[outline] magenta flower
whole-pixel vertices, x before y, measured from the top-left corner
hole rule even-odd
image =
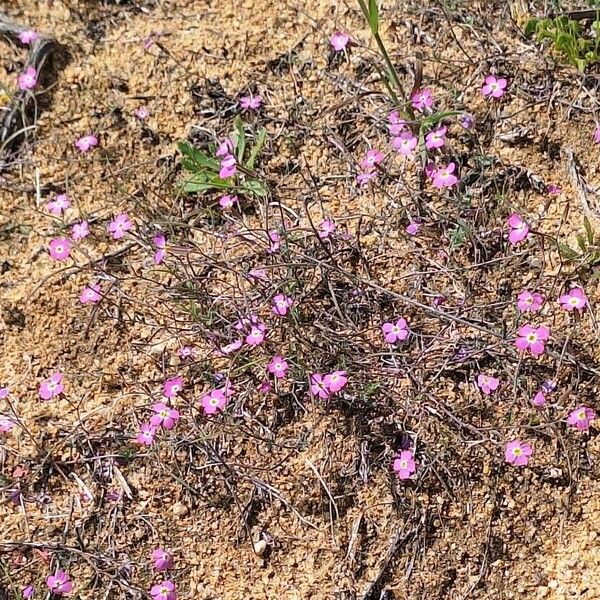
[[[254,283],[259,280],[265,281],[269,281],[266,270],[261,268],[253,268],[248,271],[247,275],[252,281]]]
[[[346,371],[336,371],[332,373],[325,375],[322,381],[323,384],[327,389],[330,393],[336,393],[342,390],[346,385],[348,381]]]
[[[240,99],[240,104],[243,109],[248,110],[258,110],[262,104],[262,98],[259,94],[255,96],[251,95],[249,96],[245,96]]]
[[[548,327],[542,326],[535,328],[530,325],[522,325],[517,332],[519,337],[516,339],[515,344],[518,349],[522,351],[529,350],[534,357],[537,357],[544,353],[545,349],[545,343],[549,338],[550,332]]]
[[[73,240],[78,241],[88,236],[90,232],[89,227],[87,221],[81,221],[81,222],[73,224],[71,231],[72,236]]]
[[[393,111],[389,113],[388,119],[389,123],[388,128],[390,135],[395,137],[400,135],[407,127],[407,123],[404,119],[400,117],[398,111]]]
[[[594,143],[599,144],[600,144],[600,126],[598,126],[595,130],[593,135]]]
[[[183,388],[184,383],[182,376],[178,376],[173,378],[166,380],[163,385],[163,395],[168,398],[172,398],[178,395],[178,394]]]
[[[81,304],[97,304],[101,299],[101,295],[100,291],[101,289],[99,283],[94,285],[90,285],[85,287],[82,292],[79,298]]]
[[[15,424],[14,420],[8,416],[2,415],[0,413],[0,433],[8,433],[14,428]]]
[[[156,548],[152,553],[152,557],[153,565],[154,569],[158,572],[166,571],[173,568],[174,562],[172,554],[166,551],[162,548]]]
[[[468,113],[464,113],[458,117],[458,121],[461,126],[465,129],[467,130],[472,128],[475,124],[475,120],[474,116]]]
[[[336,52],[344,51],[346,48],[350,40],[350,36],[346,33],[337,31],[330,36],[329,40],[331,45]]]
[[[434,187],[441,189],[446,187],[449,188],[457,184],[458,180],[457,176],[454,173],[456,166],[454,162],[450,162],[448,165],[442,166],[437,169],[433,172],[433,183]]]
[[[98,145],[98,139],[94,134],[90,134],[82,137],[75,141],[75,145],[81,153],[85,153],[91,149],[92,149]]]
[[[273,387],[270,381],[266,379],[261,382],[261,383],[258,388],[258,392],[264,394],[268,394],[272,391]]]
[[[153,237],[153,243],[156,249],[154,256],[154,262],[157,266],[162,263],[166,255],[166,239],[164,235],[160,234]]]
[[[477,384],[478,386],[484,394],[489,395],[494,391],[498,389],[500,383],[499,379],[494,377],[483,374],[479,374],[477,378]]]
[[[28,600],[33,597],[35,589],[33,585],[29,585],[22,590],[22,597],[27,600]]]
[[[272,358],[268,364],[267,368],[268,372],[272,374],[277,378],[285,378],[289,366],[286,360],[281,355],[277,355]]]
[[[20,33],[18,37],[22,44],[31,44],[38,40],[40,36],[36,31],[32,30],[25,30]]]
[[[409,224],[405,229],[406,233],[412,236],[417,235],[421,227],[421,223],[412,221]]]
[[[277,294],[273,299],[273,304],[272,311],[276,314],[280,316],[285,316],[294,303],[293,299],[283,294]]]
[[[539,390],[534,396],[532,400],[532,404],[537,407],[541,407],[545,406],[546,402],[546,398],[544,393],[543,390]]]
[[[46,207],[48,211],[51,214],[58,217],[62,215],[63,211],[69,208],[71,204],[66,194],[60,194],[56,196],[54,200],[47,203]]]
[[[330,396],[330,391],[325,384],[323,376],[319,373],[311,374],[310,381],[310,390],[313,395],[319,398],[324,399],[328,399]]]
[[[136,442],[142,445],[150,446],[154,443],[154,439],[157,431],[156,427],[155,427],[149,423],[145,423],[141,425],[136,437]]]
[[[220,207],[224,210],[231,209],[234,205],[238,203],[238,197],[235,195],[224,195],[219,199],[219,203]]]
[[[391,344],[406,340],[409,335],[409,331],[407,323],[404,318],[400,318],[396,323],[391,322],[387,322],[382,325],[382,331],[384,335],[386,343]]]
[[[58,570],[55,575],[47,576],[46,583],[51,593],[58,595],[68,594],[72,592],[74,588],[73,584],[70,580],[69,574],[62,570]]]
[[[325,219],[319,224],[318,229],[318,237],[321,239],[326,239],[330,237],[336,230],[336,226],[335,222],[331,219]]]
[[[365,171],[369,171],[375,168],[375,166],[379,164],[383,161],[384,157],[383,153],[375,149],[369,149],[364,158],[360,161],[360,165]]]
[[[370,172],[360,172],[356,178],[357,182],[361,187],[365,187],[369,182],[377,177],[377,171],[372,171]]]
[[[409,480],[416,471],[416,465],[413,452],[409,450],[403,450],[394,458],[393,465],[393,469],[400,480]]]
[[[129,217],[127,213],[120,213],[108,224],[107,228],[107,232],[111,234],[113,238],[117,240],[123,238],[126,232],[130,230],[133,224]]]
[[[520,312],[524,313],[531,312],[535,313],[539,311],[543,305],[544,299],[542,295],[536,292],[531,292],[527,290],[523,290],[518,296],[517,301],[517,306]]]
[[[220,179],[226,179],[233,176],[237,170],[237,162],[235,156],[230,154],[225,156],[221,159],[219,175]]]
[[[507,86],[507,80],[503,78],[497,78],[493,75],[489,75],[485,77],[484,83],[481,89],[481,93],[485,96],[497,99],[502,97],[505,93],[505,89]]]
[[[270,245],[268,251],[271,254],[279,250],[281,246],[281,236],[277,230],[270,230],[268,233],[268,237],[270,241]]]
[[[529,226],[518,213],[512,213],[507,221],[510,230],[508,239],[511,244],[515,245],[527,238],[529,231]]]
[[[168,430],[173,429],[177,423],[180,417],[180,413],[176,410],[163,403],[157,403],[152,406],[152,410],[156,413],[150,418],[150,425],[156,428],[161,426]]]
[[[579,287],[573,287],[565,294],[558,298],[562,309],[572,312],[574,310],[584,310],[588,303],[587,298],[583,289]]]
[[[436,149],[440,148],[444,146],[446,142],[445,136],[447,131],[447,127],[440,127],[435,130],[430,132],[426,136],[425,145],[428,150]]]
[[[142,106],[143,107],[139,107],[134,110],[134,116],[141,120],[144,120],[148,118],[150,114],[148,109],[146,107]]]
[[[589,429],[591,421],[597,418],[596,412],[592,408],[581,406],[571,412],[567,419],[567,424],[582,431],[585,431]]]
[[[215,153],[216,157],[223,157],[232,154],[234,149],[233,142],[229,137],[220,142]]]
[[[555,196],[559,195],[562,191],[561,188],[554,184],[549,184],[546,189],[546,191],[548,195]]]
[[[430,109],[433,105],[433,95],[430,89],[426,88],[422,90],[417,90],[411,97],[412,106],[416,109],[422,112]]]
[[[260,329],[259,327],[252,327],[249,332],[245,339],[246,344],[252,347],[255,347],[261,344],[264,340],[265,334],[264,329]]]
[[[159,584],[152,586],[150,593],[153,600],[176,600],[177,596],[175,586],[173,582],[169,580],[165,580]]]
[[[403,131],[398,137],[394,137],[392,141],[392,145],[401,155],[407,156],[411,154],[416,147],[418,142],[417,137],[413,135],[411,131]]]
[[[18,80],[18,86],[20,90],[32,90],[36,87],[37,83],[37,71],[34,66],[29,66],[23,73],[19,75]]]
[[[62,383],[63,375],[60,371],[57,371],[48,378],[42,381],[39,387],[39,391],[38,391],[40,398],[46,401],[58,396],[64,391],[64,384]]]
[[[52,259],[59,261],[65,260],[70,257],[71,245],[71,241],[67,238],[56,238],[50,241],[49,248],[49,253]]]
[[[533,448],[529,443],[518,440],[515,440],[508,442],[505,448],[505,461],[516,466],[526,466],[528,463],[530,458],[533,454]]]
[[[192,347],[188,346],[184,346],[177,350],[177,352],[178,356],[182,359],[194,359],[196,356],[196,350]]]
[[[227,397],[222,390],[213,390],[200,398],[200,403],[206,415],[213,415],[223,410],[227,403]]]

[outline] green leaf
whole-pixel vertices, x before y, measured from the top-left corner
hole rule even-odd
[[[216,189],[221,189],[226,190],[232,187],[231,183],[226,180],[222,180],[217,176],[211,176],[204,173],[199,173],[194,175],[185,181],[182,186],[183,193],[201,193]]]
[[[260,181],[253,179],[249,179],[241,186],[243,191],[254,195],[263,198],[268,195],[268,191],[265,185]]]
[[[528,20],[525,26],[524,31],[524,36],[528,36],[537,31],[539,23],[540,23],[538,19],[533,18]]]
[[[369,23],[371,30],[373,34],[377,34],[379,27],[379,17],[378,0],[369,0]]]
[[[586,233],[589,246],[594,244],[594,235],[589,219],[585,216],[583,220],[584,226],[585,231]]]
[[[236,116],[234,120],[234,127],[236,134],[236,154],[238,162],[243,164],[243,159],[246,146],[246,140],[244,128],[243,123],[240,117]]]
[[[261,128],[258,133],[256,141],[250,153],[248,160],[245,165],[247,169],[252,170],[254,169],[255,162],[264,145],[267,136],[267,132],[265,128]]]
[[[576,237],[577,243],[582,252],[585,253],[587,249],[587,245],[584,237],[580,234],[576,234]]]
[[[194,173],[208,169],[214,171],[219,171],[219,162],[215,159],[206,155],[206,154],[185,142],[178,143],[178,148],[184,157],[182,164],[185,169],[193,173]]]
[[[569,246],[565,244],[559,243],[557,244],[560,255],[564,258],[568,260],[575,260],[579,258],[579,254]]]

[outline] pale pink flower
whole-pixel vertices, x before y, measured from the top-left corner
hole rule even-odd
[[[515,466],[526,466],[528,463],[530,458],[533,454],[533,447],[527,442],[523,442],[519,440],[513,440],[508,442],[505,448],[505,458],[506,462]]]
[[[156,427],[155,427],[149,423],[143,423],[140,427],[136,437],[136,442],[142,445],[150,446],[154,443],[154,439],[157,431]]]
[[[310,381],[310,390],[313,395],[321,399],[328,399],[330,396],[330,391],[325,384],[323,376],[319,373],[311,374]]]
[[[356,178],[357,182],[361,187],[365,187],[372,180],[377,177],[377,171],[372,171],[370,172],[359,172]]]
[[[407,123],[404,119],[400,117],[398,111],[391,111],[388,117],[389,123],[388,128],[390,135],[395,137],[400,135],[407,127]]]
[[[219,203],[220,207],[224,210],[230,209],[236,204],[238,204],[238,197],[235,195],[224,195],[219,199]]]
[[[167,580],[151,587],[150,593],[152,597],[152,600],[176,600],[177,596],[176,592],[175,585],[172,581]]]
[[[201,397],[200,403],[206,415],[213,415],[223,410],[227,403],[227,396],[220,390],[213,390]]]
[[[184,346],[180,348],[179,348],[177,352],[178,356],[182,359],[194,359],[196,356],[196,351],[193,347],[189,346]]]
[[[242,97],[240,100],[240,104],[243,109],[248,110],[258,110],[262,104],[262,97],[259,95],[254,96],[252,95]]]
[[[268,364],[267,368],[268,372],[272,374],[277,378],[285,378],[289,366],[286,360],[281,355],[277,355],[272,358]]]
[[[515,245],[527,238],[529,234],[529,226],[518,213],[512,213],[507,221],[510,230],[508,239],[511,244]]]
[[[324,220],[319,224],[318,229],[318,237],[321,239],[326,239],[330,237],[334,233],[336,229],[336,225],[333,220],[328,218]]]
[[[458,180],[457,176],[454,173],[456,166],[454,162],[450,162],[448,165],[442,166],[437,169],[433,172],[433,185],[439,189],[447,187],[448,188],[453,186],[457,184]]]
[[[220,142],[216,150],[215,155],[218,157],[223,157],[232,154],[234,149],[233,143],[230,138],[226,138],[221,142]]]
[[[546,402],[546,397],[543,391],[544,390],[539,390],[534,396],[532,400],[533,405],[537,407],[541,407],[545,406]]]
[[[600,144],[600,126],[597,126],[595,130],[593,135],[594,143],[599,144]]]
[[[242,347],[242,342],[241,340],[237,340],[229,344],[225,345],[220,348],[220,352],[224,355],[228,355],[234,352]]]
[[[430,109],[433,105],[433,95],[430,89],[426,88],[424,89],[415,91],[411,98],[412,106],[416,109],[422,112]]]
[[[85,287],[82,292],[79,298],[81,304],[96,304],[100,301],[102,297],[100,292],[101,288],[99,284],[91,285]]]
[[[75,145],[81,153],[85,153],[91,149],[92,149],[98,145],[98,138],[92,134],[88,134],[76,140]]]
[[[340,31],[336,31],[330,36],[329,40],[331,45],[336,52],[344,51],[346,48],[350,40],[350,36],[346,33]]]
[[[31,44],[38,40],[40,36],[36,31],[32,30],[25,30],[20,33],[18,37],[22,44]]]
[[[499,379],[494,377],[483,374],[479,374],[477,378],[477,384],[478,386],[484,394],[489,395],[494,391],[498,389],[500,383]]]
[[[151,555],[155,571],[160,572],[166,571],[173,568],[174,562],[172,554],[166,551],[162,548],[158,548],[153,551]]]
[[[111,234],[114,239],[119,239],[123,238],[126,232],[130,230],[133,224],[129,217],[127,213],[120,213],[108,224],[107,228],[107,232]]]
[[[177,423],[180,417],[180,413],[176,410],[163,403],[157,403],[152,406],[152,410],[156,413],[150,418],[150,423],[153,427],[157,427],[161,426],[168,430],[173,429]]]
[[[545,342],[549,339],[550,331],[548,327],[542,326],[535,328],[528,324],[520,327],[517,332],[519,337],[516,338],[515,344],[518,349],[522,351],[529,350],[534,357],[537,357],[544,353],[545,349]]]
[[[22,597],[26,600],[28,600],[32,598],[34,594],[35,589],[33,585],[29,585],[23,589],[22,592]]]
[[[237,162],[235,156],[230,154],[223,157],[221,161],[220,166],[219,177],[222,179],[226,179],[233,176],[237,170]]]
[[[60,261],[66,260],[70,256],[71,246],[71,241],[67,238],[56,238],[50,241],[49,248],[49,253],[51,257],[55,260]]]
[[[285,316],[294,303],[293,299],[283,294],[278,294],[273,298],[273,302],[272,311],[277,315],[281,316]]]
[[[385,340],[388,344],[393,344],[407,339],[409,335],[409,331],[407,323],[404,318],[400,318],[395,323],[391,322],[387,322],[382,325],[382,330]]]
[[[405,156],[409,155],[413,152],[416,147],[418,142],[417,137],[413,135],[411,131],[403,131],[398,137],[394,137],[392,141],[392,146],[401,154]]]
[[[10,391],[8,387],[0,387],[0,399],[3,399],[8,398],[9,394],[10,396]]]
[[[134,110],[134,114],[138,119],[143,120],[147,119],[150,115],[149,111],[146,107],[142,106],[140,107],[139,107]]]
[[[23,73],[19,75],[18,80],[18,86],[20,90],[32,90],[36,87],[37,83],[37,71],[35,67],[29,66]]]
[[[336,393],[342,390],[346,385],[348,381],[346,371],[336,371],[332,373],[325,375],[322,381],[324,386],[327,388],[330,393]]]
[[[440,148],[444,146],[446,142],[445,136],[447,131],[447,127],[440,127],[430,132],[426,136],[425,145],[428,150],[436,149]]]
[[[0,433],[7,433],[11,431],[14,427],[15,423],[13,419],[7,416],[3,415],[0,414]]]
[[[527,290],[523,290],[518,296],[517,301],[517,306],[520,312],[524,313],[531,312],[535,313],[539,311],[543,305],[544,299],[542,295],[536,292],[531,292]]]
[[[270,242],[270,246],[268,250],[269,253],[273,253],[280,249],[281,245],[281,236],[277,230],[269,230],[268,235]]]
[[[46,207],[48,211],[51,214],[58,217],[62,215],[63,211],[67,210],[71,205],[69,200],[66,194],[58,194],[54,199],[54,200],[47,203]]]
[[[164,259],[166,255],[166,238],[163,234],[159,234],[153,237],[153,243],[156,249],[154,256],[154,262],[156,265],[161,264]]]
[[[400,480],[409,480],[416,471],[416,465],[413,452],[409,450],[403,450],[394,458],[393,465],[393,469]]]
[[[493,75],[489,75],[485,77],[484,83],[481,89],[481,93],[485,96],[497,99],[502,97],[504,95],[507,84],[507,80],[503,78],[497,78]]]
[[[261,344],[264,340],[265,335],[264,331],[258,327],[252,327],[249,332],[245,339],[246,344],[252,347],[255,347]]]
[[[418,234],[419,231],[421,227],[421,223],[412,221],[409,224],[405,229],[406,233],[413,236]]]
[[[89,225],[87,221],[81,221],[81,222],[73,224],[71,229],[72,235],[73,240],[78,241],[88,236],[90,232],[89,229]]]
[[[172,398],[178,395],[182,390],[184,386],[183,378],[181,376],[177,376],[170,379],[165,380],[163,387],[163,395],[168,398]]]
[[[63,375],[60,371],[57,371],[48,378],[42,381],[39,387],[39,391],[38,391],[40,398],[47,401],[60,395],[64,390],[64,384],[62,383]]]
[[[571,412],[567,419],[567,424],[582,431],[588,430],[592,421],[597,418],[596,412],[591,408],[584,406],[580,406]]]
[[[261,268],[253,268],[248,271],[247,275],[252,281],[254,283],[259,280],[265,281],[269,280],[266,270]]]
[[[47,577],[46,582],[47,586],[52,594],[61,595],[70,594],[74,588],[73,584],[70,580],[69,574],[62,570],[58,570],[55,575],[51,575]]]
[[[360,165],[364,170],[369,171],[382,162],[384,158],[384,154],[376,149],[369,149],[364,158],[360,161]]]
[[[567,311],[580,310],[584,310],[588,303],[587,298],[583,289],[579,287],[573,287],[565,294],[559,297],[560,307]]]

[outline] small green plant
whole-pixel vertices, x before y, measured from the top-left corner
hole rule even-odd
[[[591,23],[591,32],[586,32],[578,22],[563,15],[550,19],[530,19],[525,26],[525,35],[535,34],[535,39],[539,42],[546,40],[551,40],[554,50],[563,56],[566,60],[580,71],[583,72],[587,66],[600,60],[599,50],[600,34],[600,21],[598,17]]]
[[[268,193],[267,187],[254,170],[255,164],[265,143],[267,134],[266,129],[261,128],[256,135],[252,144],[246,134],[243,123],[238,116],[234,121],[234,131],[230,138],[232,147],[231,156],[235,158],[235,167],[233,175],[223,177],[222,164],[216,154],[218,149],[214,144],[210,144],[205,152],[185,142],[180,142],[177,147],[183,156],[182,165],[189,175],[185,179],[182,185],[182,190],[186,193],[202,193],[210,191],[222,191],[228,193],[250,194],[259,197],[266,197]]]
[[[577,270],[591,270],[596,266],[600,264],[600,240],[596,238],[588,219],[584,216],[584,233],[580,233],[576,234],[577,250],[568,245],[557,241],[556,243],[559,254],[567,264],[576,265]]]

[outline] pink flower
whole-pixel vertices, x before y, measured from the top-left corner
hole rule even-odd
[[[406,233],[410,235],[417,235],[421,227],[421,223],[417,222],[410,222],[408,226],[405,229]]]
[[[153,243],[156,249],[154,256],[154,261],[156,265],[161,264],[164,259],[166,255],[166,238],[163,234],[159,234],[153,237]]]
[[[411,154],[416,147],[418,142],[417,137],[413,135],[411,131],[406,131],[401,133],[398,137],[394,137],[392,141],[392,145],[401,155],[407,156]]]
[[[36,87],[37,83],[37,71],[34,66],[29,66],[24,73],[20,74],[18,78],[18,86],[20,90],[32,90]]]
[[[127,213],[120,213],[108,224],[107,229],[108,233],[112,234],[113,239],[119,239],[123,238],[126,232],[130,230],[132,226],[132,222],[129,217]]]
[[[56,238],[50,241],[49,248],[49,253],[51,257],[55,260],[60,261],[66,260],[70,256],[71,246],[71,241],[67,238]]]
[[[227,403],[227,398],[222,390],[213,390],[200,398],[200,403],[206,415],[213,415],[223,410]]]
[[[63,211],[70,207],[70,202],[66,194],[58,194],[54,200],[47,203],[46,207],[48,211],[51,214],[58,217],[62,215]]]
[[[8,387],[0,387],[0,399],[4,399],[8,397],[10,395],[10,391]]]
[[[520,312],[524,313],[531,312],[535,313],[540,310],[543,304],[544,300],[543,296],[536,292],[531,292],[527,290],[523,290],[518,296],[517,301],[517,306]]]
[[[254,284],[257,280],[268,281],[269,279],[266,270],[261,268],[253,268],[248,271],[247,275],[252,281]]]
[[[325,219],[319,224],[318,229],[318,237],[321,239],[326,239],[330,237],[336,230],[336,226],[335,222],[331,219]]]
[[[431,90],[427,88],[422,90],[418,90],[411,96],[412,105],[414,108],[422,112],[432,107],[433,103],[433,96]]]
[[[7,433],[11,431],[14,427],[15,423],[12,418],[0,414],[0,433]]]
[[[35,589],[33,585],[29,585],[22,590],[22,597],[27,600],[28,600],[33,597]]]
[[[559,297],[559,301],[563,309],[571,312],[576,309],[579,310],[584,310],[588,303],[587,298],[583,289],[579,287],[573,287],[565,294]]]
[[[403,450],[394,458],[393,465],[393,469],[399,479],[404,480],[410,479],[412,475],[416,472],[416,465],[413,452],[409,450]]]
[[[226,179],[233,176],[237,170],[237,162],[235,156],[230,154],[223,157],[221,161],[220,166],[219,177],[222,179]]]
[[[561,189],[561,188],[554,184],[549,184],[546,189],[547,193],[552,196],[556,196],[560,194],[562,190]]]
[[[269,230],[268,235],[270,242],[270,246],[268,250],[269,253],[273,253],[277,251],[281,246],[281,236],[277,230]]]
[[[497,78],[493,75],[489,75],[485,77],[484,83],[481,89],[481,92],[484,96],[494,98],[500,98],[504,95],[507,84],[507,80],[503,78]]]
[[[154,439],[157,431],[156,427],[155,427],[149,423],[145,423],[141,425],[136,437],[136,442],[142,445],[150,446],[154,443]]]
[[[350,36],[346,33],[337,31],[330,36],[329,40],[331,45],[336,52],[344,51],[346,48],[350,40]]]
[[[448,165],[442,166],[437,169],[433,172],[433,185],[440,189],[446,187],[451,187],[457,184],[458,179],[454,173],[456,166],[454,162],[450,162]]]
[[[173,556],[162,548],[158,548],[153,551],[151,555],[154,569],[158,572],[166,571],[173,568],[174,563]]]
[[[529,231],[529,226],[518,213],[512,213],[507,221],[510,230],[508,239],[511,244],[515,245],[527,238]]]
[[[182,346],[177,352],[178,356],[182,359],[190,358],[191,359],[195,358],[196,354],[196,350],[193,348],[189,346]]]
[[[175,585],[172,581],[166,580],[159,584],[152,586],[150,593],[153,600],[176,600],[177,596],[176,592]]]
[[[48,378],[42,381],[39,387],[39,394],[40,398],[47,401],[54,397],[60,396],[64,389],[64,385],[62,382],[63,374],[59,371],[57,371]]]
[[[249,96],[245,96],[240,99],[240,104],[243,109],[248,110],[258,110],[262,103],[262,98],[259,94],[255,96],[251,95]]]
[[[293,299],[283,294],[277,294],[273,299],[273,304],[272,311],[276,314],[280,316],[285,316],[293,304],[294,303]]]
[[[475,120],[474,116],[468,113],[464,113],[458,117],[458,121],[461,126],[465,129],[471,129],[475,124]]]
[[[526,466],[528,463],[530,458],[533,454],[533,447],[527,442],[522,442],[519,440],[515,440],[508,442],[505,448],[505,458],[506,462],[515,466]]]
[[[515,344],[518,349],[522,351],[529,350],[534,357],[537,357],[544,353],[545,349],[545,343],[549,338],[550,333],[549,328],[542,326],[535,328],[530,325],[522,325],[517,332],[519,337],[516,339]]]
[[[176,410],[163,403],[157,403],[152,406],[152,410],[156,413],[150,418],[150,423],[153,427],[157,428],[161,426],[170,431],[177,423],[180,417],[180,413]]]
[[[325,375],[322,381],[323,385],[327,388],[330,393],[336,393],[342,390],[346,385],[348,381],[346,371],[336,371],[332,373]]]
[[[236,204],[238,203],[238,197],[235,195],[223,195],[219,200],[219,204],[222,209],[225,210],[232,208]]]
[[[87,221],[80,221],[82,222],[73,224],[71,231],[72,233],[72,237],[76,242],[88,236],[90,232],[89,227]]]
[[[599,144],[600,144],[600,126],[598,126],[595,130],[593,135],[594,143]]]
[[[400,318],[396,323],[387,322],[382,325],[382,330],[385,340],[388,344],[393,344],[407,339],[409,335],[409,331],[407,323],[404,318]]]
[[[249,332],[245,339],[246,344],[252,347],[255,347],[261,344],[264,340],[265,335],[264,330],[257,327],[252,327]]]
[[[356,179],[358,184],[362,187],[366,186],[372,180],[377,177],[377,171],[372,171],[370,172],[361,172],[358,174]]]
[[[265,379],[261,383],[258,388],[258,392],[264,394],[269,394],[272,390],[273,386],[269,380]]]
[[[183,389],[184,382],[182,376],[178,376],[173,378],[166,380],[163,385],[163,393],[165,397],[170,398],[177,396],[179,392]]]
[[[220,348],[220,352],[224,355],[228,355],[234,352],[240,348],[242,347],[242,340],[238,340],[226,345],[225,345]]]
[[[150,115],[149,111],[146,107],[142,106],[143,107],[139,107],[134,110],[134,114],[138,119],[143,120],[147,119]]]
[[[589,429],[591,421],[597,418],[596,412],[592,408],[581,406],[571,412],[567,419],[567,424],[582,431],[585,431]]]
[[[532,400],[533,405],[537,407],[541,407],[545,406],[546,402],[546,398],[544,392],[540,389],[534,396]]]
[[[323,376],[319,373],[316,373],[310,376],[310,390],[313,395],[319,398],[324,399],[328,399],[330,396],[330,392],[325,384]]]
[[[285,378],[289,366],[286,360],[280,355],[275,355],[268,364],[267,368],[268,372],[272,374],[277,378]]]
[[[68,594],[72,592],[74,588],[73,584],[70,580],[69,574],[62,570],[58,570],[55,575],[47,576],[46,583],[51,593],[58,595]]]
[[[446,141],[445,135],[447,131],[447,127],[440,127],[435,130],[428,133],[426,137],[425,145],[428,150],[437,149],[442,147],[445,145]]]
[[[384,157],[383,153],[375,149],[369,149],[364,158],[360,161],[360,165],[365,171],[369,171],[376,167],[375,165],[379,164],[383,161]]]
[[[39,35],[36,31],[32,30],[25,30],[20,33],[18,37],[22,44],[31,44],[39,39]]]
[[[229,155],[233,153],[234,148],[232,140],[229,138],[227,138],[220,142],[218,146],[215,154],[217,157],[221,157]]]
[[[85,153],[91,149],[92,149],[98,145],[98,138],[92,134],[88,134],[76,140],[75,145],[81,153]]]
[[[83,290],[79,298],[81,304],[85,305],[89,303],[94,304],[98,303],[101,300],[100,285],[97,284],[95,285],[86,286]]]
[[[498,389],[500,383],[499,379],[494,377],[483,374],[479,374],[477,378],[477,384],[478,386],[484,394],[489,395],[494,391]]]
[[[398,111],[391,111],[388,117],[389,123],[388,128],[390,135],[394,136],[398,136],[407,128],[407,123],[404,119],[399,117]]]

